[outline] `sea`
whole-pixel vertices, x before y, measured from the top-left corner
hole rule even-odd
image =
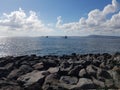
[[[72,53],[82,54],[99,53],[111,53],[111,54],[116,52],[120,52],[120,38],[106,37],[84,37],[74,36],[70,36],[66,38],[62,36],[57,37],[55,36],[51,36],[47,37],[0,37],[0,57],[10,56],[14,56],[29,55],[34,54],[43,56],[44,55],[62,55],[66,54],[68,55]]]

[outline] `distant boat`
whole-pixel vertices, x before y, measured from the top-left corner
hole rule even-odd
[[[45,37],[48,38],[48,36]]]
[[[69,37],[65,36],[64,38],[67,39]]]

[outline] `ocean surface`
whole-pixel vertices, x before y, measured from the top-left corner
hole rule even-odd
[[[59,55],[75,53],[81,54],[94,53],[111,53],[120,52],[120,38],[114,38],[106,37],[108,38],[96,37],[98,38],[92,37],[69,37],[66,39],[63,37],[47,37],[49,38],[43,37],[0,37],[0,57],[7,56],[11,56],[11,55],[15,56],[24,55],[29,55],[33,54],[40,55]]]

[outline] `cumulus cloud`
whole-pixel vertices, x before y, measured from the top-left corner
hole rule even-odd
[[[57,19],[56,27],[59,29],[73,32],[76,32],[80,31],[78,32],[85,35],[94,34],[103,34],[120,35],[120,10],[119,12],[120,8],[119,4],[116,0],[112,0],[112,3],[107,5],[107,6],[104,7],[102,11],[98,9],[93,10],[88,13],[88,18],[83,17],[78,20],[80,21],[76,22],[64,23],[62,22],[62,18],[60,15]],[[108,19],[109,14],[110,15],[112,15],[111,18]]]
[[[14,11],[9,14],[5,13],[3,13],[3,15],[0,19],[0,33],[5,34],[10,36],[10,34],[21,35],[25,34],[26,35],[31,35],[31,36],[35,34],[38,35],[36,34],[41,35],[46,34],[52,31],[52,29],[48,28],[38,17],[36,13],[37,12],[31,11],[29,11],[29,15],[26,14],[25,11],[20,8],[19,9],[18,11]]]

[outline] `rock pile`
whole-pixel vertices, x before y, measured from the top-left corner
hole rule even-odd
[[[57,56],[50,55],[42,56],[38,56],[34,55],[28,56],[29,55],[23,56],[14,57],[12,56],[4,57],[0,58],[0,90],[72,90],[91,89],[120,89],[120,53],[116,53],[112,55],[107,53],[101,54],[91,54],[81,55],[73,53],[74,54],[69,55]]]

